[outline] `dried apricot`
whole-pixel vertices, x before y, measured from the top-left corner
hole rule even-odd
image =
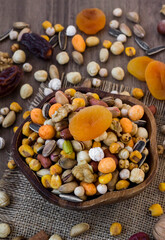
[[[56,103],[52,105],[49,110],[49,116],[52,117],[52,116],[55,112],[56,110],[57,112],[58,108],[60,108],[62,105],[60,103]]]
[[[70,122],[69,127],[70,132],[74,138],[75,139],[81,141],[86,141],[91,140],[99,136],[110,127],[112,120],[112,115],[108,109],[102,106],[96,105],[95,106],[91,106],[83,109],[79,112],[72,118]]]
[[[34,108],[31,112],[30,115],[33,122],[34,123],[41,125],[43,125],[45,120],[44,116],[43,118],[42,110],[38,108]]]
[[[100,9],[96,8],[88,8],[83,10],[77,15],[76,19],[76,23],[79,29],[85,33],[90,35],[95,34],[99,31],[105,27],[106,19],[105,14]]]
[[[154,97],[157,99],[161,100],[165,100],[165,64],[161,62],[157,61],[154,61],[149,64],[148,65],[145,72],[145,76],[148,88],[149,88],[149,90],[153,96]]]
[[[133,60],[130,60],[127,66],[127,68],[128,72],[138,79],[138,80],[145,81],[145,71],[147,66],[150,62],[154,61],[154,60],[146,56],[140,56],[142,57],[138,57],[131,59]]]
[[[40,127],[39,130],[39,136],[43,139],[47,140],[48,139],[52,139],[55,135],[56,132],[54,127],[50,125],[44,125]]]

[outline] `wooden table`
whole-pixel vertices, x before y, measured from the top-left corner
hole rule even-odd
[[[71,60],[67,66],[59,66],[55,59],[56,54],[61,50],[58,47],[55,49],[53,58],[49,61],[45,61],[36,58],[27,53],[27,62],[31,63],[33,67],[32,73],[25,73],[22,81],[20,85],[13,93],[6,97],[0,99],[0,107],[9,106],[12,101],[18,101],[23,108],[23,112],[27,110],[29,105],[29,102],[32,101],[39,88],[39,83],[35,81],[33,75],[36,70],[43,69],[47,70],[50,64],[52,63],[56,64],[59,68],[60,73],[72,71],[80,71],[83,77],[87,77],[86,67],[87,63],[93,60],[99,62],[99,50],[104,39],[108,39],[112,41],[116,40],[108,34],[108,27],[110,20],[114,19],[112,14],[112,10],[117,7],[121,7],[123,11],[123,16],[118,20],[121,22],[125,22],[131,27],[134,25],[126,20],[125,15],[128,11],[137,11],[140,15],[140,21],[146,32],[145,41],[151,46],[164,45],[164,37],[157,33],[157,23],[164,17],[159,12],[163,3],[161,0],[121,0],[89,0],[34,0],[0,0],[0,23],[1,21],[0,35],[9,29],[14,21],[23,21],[30,23],[32,31],[40,34],[44,34],[41,24],[44,20],[50,20],[53,24],[60,23],[66,27],[71,24],[75,25],[76,14],[84,8],[89,8],[96,7],[101,9],[105,12],[107,20],[106,26],[104,30],[97,34],[101,42],[99,46],[86,50],[84,54],[84,65],[80,67]],[[126,69],[129,59],[124,53],[119,56],[114,56],[110,55],[108,62],[104,64],[99,64],[103,67],[106,67],[109,71],[109,73],[114,66],[122,66],[126,73],[124,79],[121,83],[113,79],[110,74],[105,80],[120,84],[120,83],[135,87],[140,87],[145,90],[147,88],[145,83],[137,80],[127,73]],[[6,147],[2,150],[0,150],[0,177],[2,176],[8,160],[8,156],[11,149],[11,140],[13,136],[13,126],[17,126],[19,125],[22,120],[22,113],[17,114],[17,122],[11,127],[7,129],[0,128],[0,136],[4,137],[6,142]],[[33,95],[27,100],[22,100],[19,93],[20,86],[25,83],[32,84],[34,91]],[[137,56],[145,55],[144,51],[139,48],[134,41],[133,37],[127,40],[126,46],[134,46],[137,51]],[[10,47],[13,42],[8,39],[0,43],[0,51],[8,51],[11,55]],[[164,59],[164,53],[161,53],[154,56],[154,58],[163,61]],[[73,49],[69,38],[67,50],[70,56]],[[82,35],[86,38],[85,34]]]

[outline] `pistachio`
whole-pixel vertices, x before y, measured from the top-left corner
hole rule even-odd
[[[99,56],[100,62],[106,62],[107,61],[109,57],[109,53],[108,49],[104,48],[103,47],[100,51]]]
[[[58,190],[62,193],[72,193],[74,190],[78,185],[78,183],[74,181],[72,182],[66,183],[60,186]]]
[[[29,63],[25,63],[24,62],[23,67],[24,72],[31,72],[32,70],[32,65]]]
[[[140,38],[144,38],[145,34],[145,31],[141,25],[137,24],[136,23],[133,27],[133,31],[136,36]]]
[[[73,140],[71,141],[74,151],[79,152],[85,149],[85,146],[83,142],[75,141],[77,140]]]
[[[114,79],[119,80],[123,80],[125,73],[124,75],[124,70],[120,67],[116,67],[112,69],[111,74]]]
[[[88,78],[87,77],[81,85],[81,87],[85,87],[90,88],[92,87],[91,79]]]
[[[128,37],[131,37],[132,36],[132,32],[128,26],[124,23],[121,23],[119,27],[120,31]]]
[[[120,8],[115,8],[113,11],[113,15],[116,17],[121,17],[122,15],[122,9]]]
[[[73,181],[74,177],[71,170],[69,169],[67,170],[65,170],[62,175],[61,178],[64,183],[68,183],[72,181]]]
[[[87,71],[90,76],[96,76],[98,73],[100,69],[99,63],[98,65],[95,61],[91,61],[93,62],[89,62],[87,66]]]
[[[58,80],[60,78],[58,69],[55,65],[51,64],[53,65],[50,65],[49,70],[49,75],[51,79],[57,78]]]
[[[136,12],[129,12],[126,14],[126,18],[132,22],[134,23],[138,23],[139,21],[139,14]]]
[[[23,28],[18,35],[17,40],[19,43],[21,41],[23,34],[28,33],[30,33],[32,31],[28,28]]]
[[[53,150],[53,154],[52,152],[50,156],[51,161],[56,162],[59,160],[60,156],[61,148],[60,150],[57,146],[54,152]]]
[[[16,115],[14,111],[10,111],[5,118],[2,124],[3,127],[6,128],[10,127],[15,121],[16,119]]]
[[[98,37],[94,36],[91,36],[87,38],[86,41],[86,45],[89,47],[97,46],[98,45],[100,41]]]
[[[73,159],[63,158],[62,157],[59,161],[59,165],[64,169],[70,169],[74,167],[77,163],[77,161]]]
[[[54,140],[50,140],[45,146],[42,152],[42,155],[45,157],[47,157],[55,150],[56,146],[56,141]]]
[[[82,223],[78,224],[72,227],[71,231],[70,232],[70,236],[72,237],[76,237],[85,232],[88,230],[89,230],[90,227],[89,224],[85,223]]]
[[[27,23],[23,22],[14,22],[13,25],[14,28],[17,29],[21,29],[31,26]]]
[[[39,82],[45,82],[47,80],[48,74],[45,70],[39,70],[35,72],[34,75],[35,80],[37,80]]]
[[[61,52],[56,55],[56,59],[59,64],[62,65],[63,65],[69,62],[69,58],[68,53],[63,51],[64,52]]]
[[[113,97],[105,97],[101,100],[108,104],[108,106],[113,106],[115,102],[114,101]]]
[[[16,51],[15,51],[12,58],[15,63],[20,64],[25,62],[26,58],[25,52],[22,50],[18,50]]]
[[[33,89],[31,85],[29,84],[26,84],[22,85],[22,86],[20,90],[20,95],[22,99],[25,99],[31,96],[33,92]]]
[[[0,191],[0,207],[5,207],[9,205],[10,203],[10,199],[8,195],[7,196],[6,192]]]
[[[119,22],[116,20],[112,20],[111,22],[110,20],[109,26],[110,28],[117,29],[119,26]]]
[[[110,49],[113,54],[116,55],[120,55],[124,50],[124,46],[121,42],[117,41],[113,43]]]
[[[88,103],[87,96],[86,95],[81,93],[82,92],[77,91],[74,95],[74,98],[80,98],[84,99],[85,103],[86,106]]]
[[[66,95],[64,95],[66,94],[61,91],[57,91],[55,94],[56,101],[62,105],[70,103],[69,102],[69,101]]]
[[[78,72],[70,72],[68,73],[67,73],[66,77],[68,82],[73,83],[71,84],[76,84],[80,82],[82,78],[80,73]]]
[[[77,65],[82,65],[84,61],[83,59],[83,55],[79,52],[77,51],[73,51],[72,53],[72,57],[75,63],[79,64]]]

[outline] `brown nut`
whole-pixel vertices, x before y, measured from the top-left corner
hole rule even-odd
[[[157,26],[157,30],[160,34],[165,35],[165,20],[161,20],[158,24]]]
[[[104,156],[107,157],[113,158],[114,162],[115,161],[117,167],[118,163],[118,160],[116,156],[110,153],[109,149],[105,149],[104,152]]]
[[[56,131],[61,131],[66,128],[68,128],[68,121],[66,120],[62,120],[62,121],[55,123],[55,127]]]
[[[73,138],[69,130],[69,128],[67,128],[63,129],[60,133],[60,135],[63,139],[67,140],[71,140]]]
[[[92,167],[93,171],[97,173],[98,171],[98,162],[94,161],[92,161],[89,163]]]
[[[56,101],[62,105],[67,104],[69,103],[68,99],[66,95],[66,94],[61,91],[57,91],[55,94]]]
[[[96,98],[90,98],[89,100],[89,104],[92,105],[100,105],[105,107],[109,107],[108,106],[104,101],[95,99]]]
[[[112,114],[112,118],[115,118],[120,116],[120,110],[116,107],[108,107],[108,109]]]
[[[37,155],[37,160],[39,160],[41,164],[44,168],[49,168],[52,164],[51,160],[47,157],[45,157],[40,154]]]
[[[148,106],[148,107],[153,114],[154,116],[156,114],[157,110],[157,108],[153,105],[152,105]]]

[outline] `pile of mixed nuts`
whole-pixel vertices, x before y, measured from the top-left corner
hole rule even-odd
[[[34,79],[38,82],[45,82],[49,80],[48,87],[44,89],[44,95],[46,96],[56,91],[55,96],[40,109],[36,108],[23,114],[24,119],[30,115],[32,120],[25,123],[22,129],[23,139],[19,151],[31,169],[36,172],[37,176],[41,178],[41,182],[45,188],[49,188],[53,193],[66,200],[75,202],[79,202],[98,197],[108,191],[122,190],[136,185],[144,181],[146,173],[150,170],[146,159],[149,152],[146,146],[149,141],[148,136],[148,132],[145,126],[146,122],[143,119],[144,109],[139,105],[131,106],[122,102],[120,98],[105,98],[101,99],[96,93],[89,92],[85,94],[77,91],[73,88],[68,89],[64,92],[60,91],[62,84],[61,78],[57,66],[51,64],[48,71],[39,69],[34,74]],[[26,52],[20,48],[25,47],[29,52],[38,57],[46,60],[52,57],[54,48],[59,45],[61,52],[56,55],[57,64],[63,65],[67,64],[71,57],[75,63],[79,65],[84,64],[84,58],[83,53],[87,47],[91,48],[100,44],[100,39],[96,36],[91,35],[84,40],[82,36],[78,34],[75,26],[69,25],[66,29],[60,24],[53,25],[48,21],[43,21],[42,26],[45,31],[45,35],[40,35],[32,32],[29,24],[22,22],[14,22],[11,30],[5,35],[0,37],[0,42],[8,37],[15,42],[11,47],[13,54],[11,58],[9,53],[0,52],[0,92],[1,96],[5,96],[13,91],[21,81],[23,72],[29,73],[33,71],[33,66],[26,61]],[[98,136],[85,140],[79,139],[71,127],[73,120],[85,111],[96,106],[104,108],[112,115],[112,120],[109,126]],[[125,50],[125,54],[129,57],[133,57],[136,53],[135,47],[123,47],[128,37],[132,37],[132,30],[125,24],[113,19],[109,24],[109,34],[115,37],[117,41],[113,42],[105,39],[102,44],[103,47],[99,50],[99,57],[100,63],[104,63],[108,61],[110,54],[119,55]],[[92,78],[86,78],[81,85],[89,88],[94,87],[100,87],[102,83],[101,78],[107,77],[109,73],[107,68],[101,68],[99,63],[92,61],[87,64],[87,73]],[[4,107],[0,109],[0,125],[5,128],[12,126],[16,119],[16,113],[21,112],[23,108],[16,102],[12,102],[10,108]],[[139,16],[137,12],[128,12],[126,18],[134,24],[133,28],[133,32],[136,37],[141,38],[145,37],[145,31],[139,23]],[[87,231],[90,226],[86,223],[81,223],[76,225],[71,229],[70,236],[75,237]],[[66,74],[66,80],[71,84],[75,85],[81,82],[83,78],[80,72],[70,72]],[[20,87],[20,96],[23,100],[29,98],[33,93],[33,88],[30,84],[26,83]],[[124,71],[119,65],[111,70],[111,76],[117,80],[123,80],[125,75]],[[41,231],[30,239],[40,239],[59,240],[63,239],[59,235],[55,234],[49,238],[45,232]],[[11,230],[9,224],[0,223],[0,238],[5,238],[10,234]],[[122,227],[120,223],[116,222],[110,226],[110,234],[114,236],[118,235],[122,232]],[[0,207],[6,207],[11,203],[7,193],[0,191]],[[153,216],[159,216],[163,214],[163,208],[158,204],[153,204],[149,209]],[[135,87],[132,92],[133,97],[140,99],[144,96],[143,90]],[[66,50],[67,46],[67,40],[72,37],[72,43],[74,50],[70,57]],[[141,238],[149,239],[148,235],[144,233],[137,233],[128,240],[133,240]],[[113,10],[113,16],[118,18],[122,16],[123,12],[121,8],[117,8]],[[158,145],[158,153],[163,155],[165,143]],[[16,167],[14,160],[8,161],[8,168],[13,169]],[[3,149],[5,145],[5,140],[0,136],[0,149]],[[165,183],[160,183],[159,188],[161,192],[165,192]],[[149,107],[152,113],[156,114],[156,109],[153,105]],[[163,22],[158,25],[158,31],[162,33]],[[161,128],[161,132],[165,134],[164,124]],[[131,95],[125,91],[119,94],[127,95]],[[22,64],[22,68],[13,64]],[[22,236],[15,239],[24,239]],[[14,133],[18,127],[14,127]],[[116,90],[111,93],[118,93]],[[79,26],[77,19],[76,23]],[[100,78],[95,77],[99,75]]]

